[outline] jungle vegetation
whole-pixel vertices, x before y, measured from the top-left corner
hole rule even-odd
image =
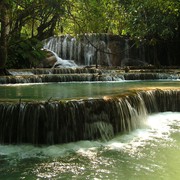
[[[39,59],[41,59],[44,55],[41,50],[42,45],[41,41],[51,36],[55,35],[70,34],[74,35],[88,33],[107,33],[124,36],[127,36],[137,41],[145,40],[148,43],[153,45],[161,41],[180,41],[180,0],[99,0],[0,0],[0,63],[1,75],[5,68],[23,68],[33,66],[37,64]]]

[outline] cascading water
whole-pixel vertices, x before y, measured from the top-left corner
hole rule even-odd
[[[55,52],[58,56],[64,58],[62,59],[67,59],[74,60],[77,64],[82,65],[87,65],[85,66],[93,65],[97,64],[110,66],[111,64],[111,50],[108,46],[108,38],[106,34],[99,35],[94,34],[88,35],[87,33],[84,37],[84,38],[79,36],[78,38],[71,37],[70,35],[62,36],[64,37],[51,38],[44,41],[44,48],[49,49]]]
[[[36,69],[20,70],[21,71],[11,70],[14,76],[4,76],[0,77],[0,86],[0,179],[95,179],[168,179],[178,179],[180,175],[179,172],[179,135],[180,109],[179,69],[174,73],[171,71],[164,73],[157,71],[151,72],[130,71],[126,74],[123,69],[110,70],[106,69],[82,68],[77,67],[75,64],[82,65],[120,65],[123,58],[131,58],[129,50],[130,44],[129,40],[126,41],[126,53],[123,48],[114,53],[114,44],[110,43],[107,35],[97,37],[96,35],[87,36],[82,40],[80,36],[80,41],[72,37],[68,36],[53,38],[46,41],[45,47],[52,50],[58,61],[55,65],[66,66],[66,68]],[[143,48],[140,54],[144,63],[145,58]],[[151,81],[129,81],[125,80],[147,80]],[[111,59],[116,55],[116,63]],[[118,82],[102,82],[104,81],[120,81]],[[62,59],[75,60],[76,64],[72,61]],[[156,82],[151,80],[158,79]],[[63,58],[59,58],[57,54]],[[159,79],[166,79],[163,81]]]
[[[0,145],[0,179],[82,179],[106,179],[110,180],[129,179],[137,180],[152,179],[168,179],[178,180],[180,176],[179,167],[180,159],[179,148],[180,138],[179,140],[180,126],[180,113],[165,112],[165,113],[154,114],[148,117],[144,128],[138,129],[126,134],[119,134],[114,138],[107,142],[95,141],[81,141],[49,146],[33,146],[29,144],[17,145]],[[108,128],[107,124],[102,123],[101,126]]]
[[[179,75],[163,74],[168,78],[172,78],[176,77],[176,80],[138,81],[102,82],[88,82],[21,84],[12,84],[0,85],[0,179],[96,179],[133,179],[137,180],[152,179],[179,179],[179,133],[180,113],[180,102]],[[59,68],[53,69],[32,69],[18,72],[14,71],[15,76],[9,77],[1,77],[4,83],[11,82],[15,83],[20,82],[24,83],[26,78],[31,82],[51,81],[58,82],[60,81],[59,77],[64,77],[61,81],[66,81],[69,75],[69,81],[73,81],[78,77],[79,82],[82,78],[83,74],[88,74],[98,80],[107,75],[116,80],[117,72],[90,68]],[[131,73],[120,73],[120,76],[127,78],[142,78],[163,77],[161,73],[136,75]]]
[[[44,47],[53,51],[59,55],[62,59],[67,59],[74,60],[76,64],[81,65],[87,65],[89,64],[94,65],[96,64],[104,66],[139,66],[137,67],[144,66],[157,65],[156,61],[157,62],[164,66],[168,66],[171,65],[175,66],[179,65],[178,62],[178,56],[175,55],[172,49],[168,48],[167,56],[163,53],[166,52],[167,48],[163,43],[160,45],[155,46],[149,45],[145,42],[141,41],[137,47],[135,42],[128,38],[115,35],[107,34],[86,34],[84,35],[79,35],[75,38],[69,35],[57,37],[52,37],[48,39],[44,40]],[[87,59],[90,59],[90,63],[89,62]]]
[[[114,98],[105,96],[103,99],[75,100],[67,101],[57,101],[52,102],[48,101],[43,103],[33,102],[23,102],[19,101],[18,103],[0,103],[0,143],[21,143],[44,144],[54,144],[81,140],[106,139],[106,140],[111,138],[118,133],[123,132],[129,132],[140,127],[144,122],[148,113],[170,111],[180,112],[180,91],[176,90],[152,90],[150,91],[142,91]]]
[[[62,59],[54,52],[48,49],[45,49],[45,50],[50,52],[55,56],[56,60],[56,61],[53,66],[52,68],[57,67],[55,68],[59,67],[63,68],[67,68],[71,67],[72,68],[77,67],[77,64],[72,60],[68,60]]]
[[[148,72],[135,71],[131,70],[129,73],[125,73],[124,70],[114,70],[102,69],[88,68],[84,68],[76,67],[76,63],[75,65],[73,61],[60,60],[60,65],[68,63],[68,67],[64,68],[39,69],[35,69],[15,70],[10,70],[10,72],[14,75],[12,76],[1,76],[0,79],[0,84],[8,84],[13,83],[11,84],[20,83],[35,83],[56,82],[67,82],[76,81],[74,82],[81,81],[81,82],[88,81],[113,81],[134,80],[158,80],[156,79],[165,80],[179,80],[180,78],[180,73],[176,72],[176,70],[173,74],[171,71],[166,73],[160,72]],[[58,65],[59,60],[56,64]]]

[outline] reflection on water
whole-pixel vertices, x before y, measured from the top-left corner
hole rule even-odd
[[[0,99],[34,99],[41,100],[56,99],[79,98],[88,98],[99,97],[107,95],[114,95],[134,89],[149,88],[153,88],[151,87],[158,88],[162,87],[175,88],[179,88],[180,86],[180,81],[124,81],[120,82],[97,82],[91,83],[93,82],[73,83],[58,83],[36,84],[30,84],[0,85]]]
[[[135,180],[154,179],[160,179],[167,180],[171,179],[175,180],[179,179],[180,175],[179,169],[180,165],[180,113],[165,112],[149,116],[146,124],[143,129],[138,129],[128,134],[119,135],[110,141],[106,142],[90,141],[82,141],[74,143],[70,143],[66,144],[40,147],[36,147],[29,145],[0,145],[0,179],[113,179],[131,179]]]

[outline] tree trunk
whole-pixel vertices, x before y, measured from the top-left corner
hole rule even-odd
[[[7,71],[5,69],[7,58],[7,44],[9,32],[9,22],[8,9],[8,5],[2,2],[2,4],[0,4],[1,18],[1,24],[0,41],[0,74],[4,74],[3,75],[7,73]]]

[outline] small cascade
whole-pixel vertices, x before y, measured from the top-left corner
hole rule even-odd
[[[38,69],[16,70],[10,70],[11,73],[15,75],[11,76],[1,76],[0,79],[0,84],[6,84],[13,83],[11,84],[20,83],[35,83],[56,82],[67,82],[76,81],[74,82],[81,81],[113,81],[132,80],[157,80],[161,79],[174,80],[179,80],[180,78],[180,74],[176,73],[168,73],[146,72],[148,73],[142,72],[137,72],[133,73],[131,72],[127,73],[123,72],[125,71],[100,69],[90,68],[83,68],[77,67],[71,68],[65,67],[67,68],[62,68],[42,69]]]
[[[66,68],[69,67],[67,68],[71,67],[72,68],[77,67],[77,64],[72,60],[68,60],[62,59],[54,52],[48,49],[44,49],[48,51],[49,51],[55,56],[56,60],[55,64],[53,65],[53,69],[54,67],[59,68],[57,67]]]
[[[87,34],[84,36],[79,36],[76,38],[69,35],[59,37],[55,37],[47,39],[44,42],[44,47],[45,49],[49,49],[54,52],[57,53],[58,56],[63,58],[64,59],[74,60],[78,65],[85,65],[87,66],[96,64],[110,66],[111,64],[111,51],[109,47],[108,46],[108,35],[106,34]]]
[[[108,34],[85,34],[83,35],[78,35],[75,37],[68,35],[57,37],[51,37],[43,41],[44,47],[53,51],[58,54],[58,56],[64,59],[74,60],[76,64],[81,65],[94,65],[96,64],[106,66],[134,66],[138,67],[142,66],[157,65],[156,61],[157,62],[164,66],[168,66],[170,65],[175,66],[179,66],[178,59],[179,57],[177,53],[175,56],[174,52],[173,47],[177,50],[176,45],[173,44],[167,47],[163,42],[155,46],[149,45],[144,41],[139,42],[138,45],[135,41],[130,39],[131,38],[116,35]]]
[[[94,62],[96,50],[91,44],[87,44],[84,48],[84,53],[85,61],[85,65],[89,66],[95,64]]]
[[[67,41],[68,36],[65,36],[65,37],[62,43],[62,53],[63,53],[62,57],[65,59],[67,59],[67,51],[69,43],[69,41]]]
[[[10,72],[10,73],[15,76],[31,75],[35,75],[50,74],[76,74],[76,73],[80,74],[84,74],[99,73],[100,71],[105,73],[109,71],[103,70],[102,70],[91,68],[82,68],[76,67],[78,68],[41,68],[27,69],[13,70],[13,69],[8,71]]]
[[[111,74],[107,74],[99,75],[98,73],[94,74],[95,73],[85,74],[80,74],[76,73],[78,74],[50,74],[36,75],[32,75],[14,76],[8,76],[0,77],[0,84],[7,84],[26,83],[39,83],[58,82],[76,82],[93,81],[121,81],[123,80],[123,76],[121,75],[117,75],[115,76]]]
[[[159,73],[153,72],[155,73],[128,73],[124,74],[124,79],[127,80],[149,80],[164,79],[176,79],[176,80],[180,78],[180,75],[179,74],[165,73]]]
[[[106,140],[111,138],[115,135],[119,133],[133,131],[131,130],[139,128],[145,124],[147,115],[150,113],[168,111],[173,111],[180,112],[180,90],[150,90],[148,91],[139,91],[115,97],[105,97],[102,99],[97,99],[77,100],[46,102],[20,102],[16,103],[4,102],[0,102],[0,143],[22,143],[43,144],[52,144],[63,143],[81,140],[88,140],[101,139]]]

